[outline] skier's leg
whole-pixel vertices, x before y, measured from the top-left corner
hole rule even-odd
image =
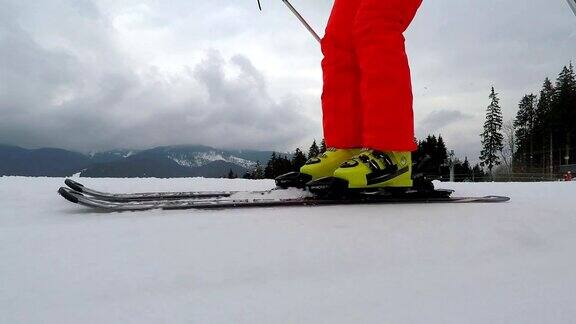
[[[413,99],[412,94],[410,73],[407,56],[405,50],[403,33],[412,20],[422,0],[361,0],[354,26],[354,35],[356,52],[361,72],[361,91],[363,115],[363,146],[382,151],[412,151],[416,149],[416,145],[414,141],[414,128],[412,104]]]
[[[354,36],[357,59],[361,70],[362,128],[362,146],[368,148],[333,172],[335,177],[346,180],[350,188],[385,187],[411,187],[413,183],[411,177],[412,168],[411,153],[415,148],[410,74],[407,57],[405,51],[403,33],[413,18],[422,0],[361,0],[354,26]]]
[[[359,90],[360,82],[360,72],[354,51],[353,36],[353,25],[360,1],[356,0],[336,0],[327,26],[325,36],[321,43],[324,56],[322,63],[323,75],[323,87],[322,100],[324,137],[328,147],[345,148],[358,148],[362,147],[361,129],[362,125],[361,103]]]
[[[324,84],[322,98],[324,135],[326,144],[330,149],[326,152],[309,160],[300,170],[301,175],[309,180],[314,180],[324,177],[332,176],[334,171],[344,162],[359,153],[362,146],[361,128],[362,124],[361,104],[359,91],[360,73],[354,51],[352,32],[353,24],[358,6],[358,0],[336,0],[334,4],[322,44],[322,49],[324,56],[322,63]]]

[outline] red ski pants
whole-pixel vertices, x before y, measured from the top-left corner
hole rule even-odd
[[[403,33],[413,19],[422,0],[335,0],[322,45],[324,57],[322,63],[324,84],[322,98],[324,134],[327,146],[338,148],[369,148],[385,151],[412,151],[416,149],[414,138],[414,126],[412,105],[413,101],[409,66],[405,50]]]

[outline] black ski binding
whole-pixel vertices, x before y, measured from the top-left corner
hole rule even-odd
[[[308,182],[312,180],[312,176],[298,172],[291,172],[283,175],[278,176],[275,180],[276,182],[276,186],[283,189],[290,188],[304,188]]]

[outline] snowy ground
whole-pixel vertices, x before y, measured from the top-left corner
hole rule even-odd
[[[406,205],[319,207],[207,211],[160,211],[117,213],[97,213],[67,202],[55,193],[64,179],[0,177],[0,323],[574,323],[576,316],[576,183],[480,184],[440,184],[457,190],[456,195],[500,194],[513,197],[510,203],[486,205]],[[200,190],[268,189],[274,185],[269,181],[195,179],[81,179],[86,185],[106,191]]]

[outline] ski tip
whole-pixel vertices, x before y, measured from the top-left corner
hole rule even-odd
[[[64,198],[69,201],[73,203],[78,203],[78,198],[73,195],[73,194],[69,192],[69,189],[62,187],[57,192]]]
[[[502,196],[485,196],[487,197],[483,197],[489,202],[507,202],[511,200],[511,198],[510,197]]]
[[[65,182],[66,185],[72,189],[79,192],[83,192],[83,185],[77,182],[70,179],[66,179]]]

